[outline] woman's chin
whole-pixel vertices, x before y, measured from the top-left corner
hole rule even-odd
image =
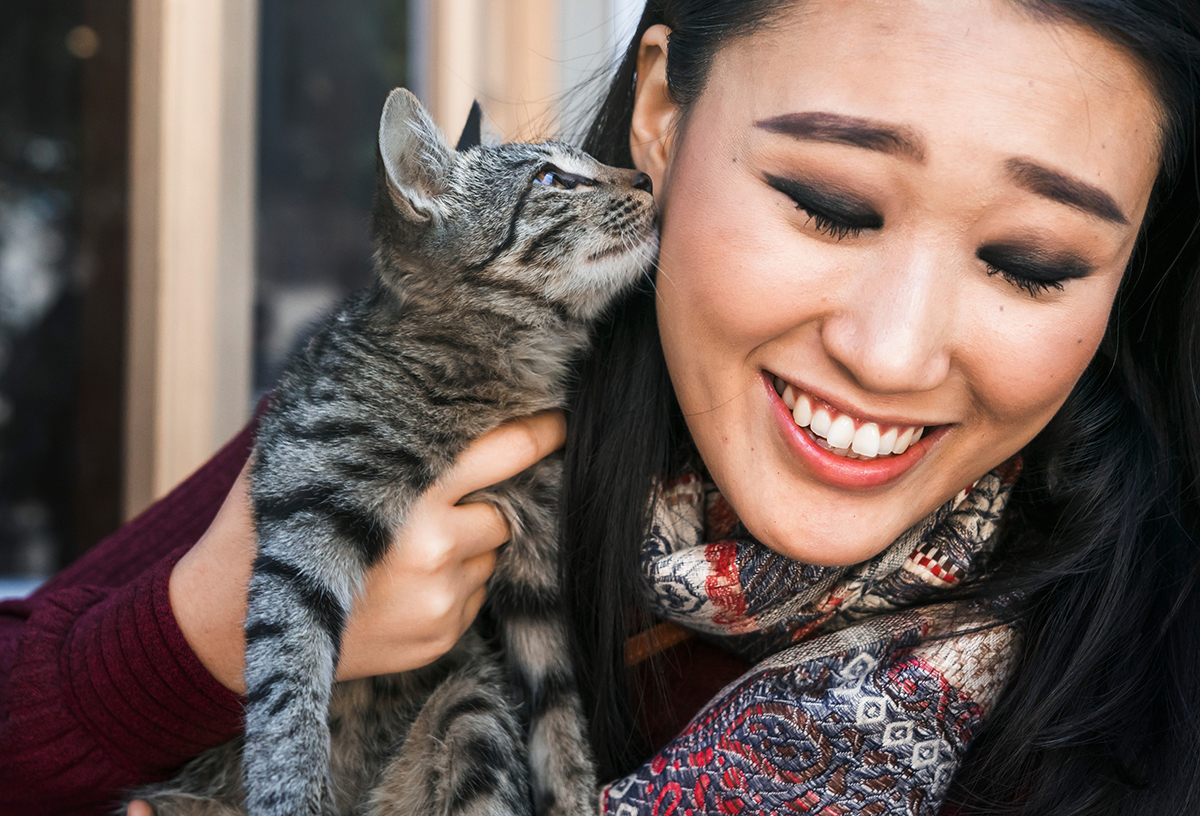
[[[880,513],[865,512],[860,498],[836,502],[814,500],[807,505],[824,510],[815,518],[813,514],[772,512],[759,491],[758,497],[744,503],[749,511],[738,516],[755,539],[772,550],[791,559],[816,566],[848,566],[868,560],[886,549],[903,533],[928,513],[923,513],[910,520],[889,512],[890,519],[879,519]],[[776,503],[776,508],[799,507],[800,501]],[[737,512],[739,505],[735,489],[734,496],[725,495]],[[803,495],[803,490],[785,490],[792,495]]]

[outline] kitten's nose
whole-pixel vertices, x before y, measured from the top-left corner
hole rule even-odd
[[[631,185],[636,189],[637,189],[652,193],[652,180],[650,176],[643,172],[639,172]]]

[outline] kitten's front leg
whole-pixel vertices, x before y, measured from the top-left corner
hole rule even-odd
[[[590,816],[597,811],[597,784],[586,722],[572,667],[560,585],[557,505],[562,461],[552,457],[492,490],[490,498],[508,514],[512,528],[511,541],[498,560],[489,588],[489,604],[501,635],[507,671],[524,698],[528,720],[528,749],[535,808],[538,816]]]
[[[541,678],[529,678],[532,687],[528,744],[536,814],[540,816],[592,816],[598,809],[597,781],[582,704],[572,676],[568,674],[556,676],[553,669]],[[566,655],[567,643],[565,633],[560,629],[540,635],[543,645],[562,650]],[[506,642],[529,642],[530,633],[521,623],[507,628]]]
[[[502,621],[501,628],[509,671],[525,689],[528,719],[528,750],[535,811],[540,816],[594,816],[598,806],[596,774],[582,705],[569,664],[568,640],[561,621],[541,621],[520,618]]]
[[[246,629],[246,728],[243,767],[248,812],[254,816],[314,816],[334,810],[329,775],[330,760],[329,705],[338,650],[353,597],[360,589],[365,567],[355,556],[354,542],[346,540],[334,522],[314,512],[298,513],[289,518],[264,522],[272,505],[256,495],[256,509],[259,513],[259,550],[250,584]]]

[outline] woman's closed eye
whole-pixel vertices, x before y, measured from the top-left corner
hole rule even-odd
[[[999,275],[1009,283],[1035,297],[1051,289],[1063,290],[1064,281],[1084,277],[1092,272],[1091,266],[1074,255],[1058,256],[1038,250],[1014,245],[997,244],[980,247],[975,256],[985,264],[987,274],[991,276]]]
[[[798,210],[807,214],[810,223],[817,231],[839,240],[848,237],[856,237],[866,230],[877,230],[883,227],[883,217],[866,203],[843,192],[818,185],[808,180],[766,174],[765,179],[768,185],[790,198]]]

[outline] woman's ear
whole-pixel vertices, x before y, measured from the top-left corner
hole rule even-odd
[[[674,136],[674,126],[680,109],[670,98],[667,81],[667,53],[670,28],[660,24],[649,27],[642,37],[638,53],[636,89],[630,136],[630,146],[635,168],[650,175],[655,191],[665,191],[664,180],[669,161],[671,143]]]

